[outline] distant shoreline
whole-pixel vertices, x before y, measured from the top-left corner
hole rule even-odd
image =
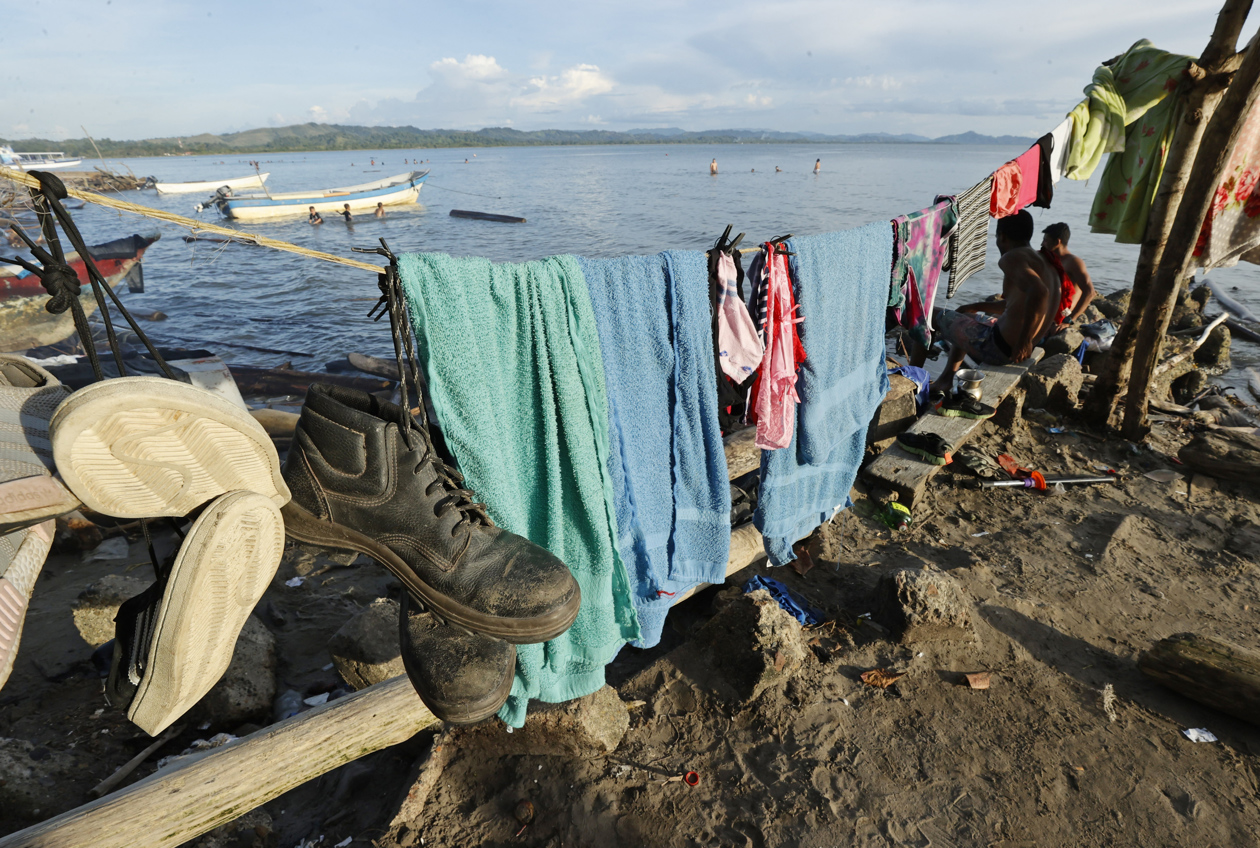
[[[20,152],[58,150],[74,157],[93,160],[178,155],[248,155],[307,152],[466,148],[682,144],[701,145],[761,144],[769,143],[830,145],[849,144],[996,145],[1032,144],[1033,139],[1012,136],[990,137],[972,132],[935,138],[903,134],[874,133],[846,136],[754,130],[713,130],[694,132],[679,130],[632,130],[628,132],[543,130],[525,132],[508,128],[487,128],[475,131],[447,130],[421,130],[411,127],[362,127],[319,124],[305,124],[279,128],[264,128],[220,135],[204,134],[193,136],[141,140],[83,139],[56,141],[46,139],[0,140]]]

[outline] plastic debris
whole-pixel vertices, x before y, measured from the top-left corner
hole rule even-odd
[[[964,676],[969,687],[974,690],[986,690],[990,688],[991,680],[991,672],[978,672],[976,673],[965,673]]]
[[[303,703],[312,707],[324,704],[329,700],[329,692],[326,692],[303,699]]]
[[[1177,479],[1181,476],[1177,471],[1170,469],[1157,469],[1146,473],[1143,476],[1156,482],[1164,483],[1168,483]]]
[[[304,582],[305,578],[301,576],[297,576],[287,580],[286,580],[284,585],[287,587],[294,588],[301,586]]]
[[[345,839],[335,845],[334,848],[345,848],[350,845],[353,841],[353,837],[346,837]]]
[[[982,531],[980,532],[971,534],[971,538],[979,538],[985,536],[990,535],[990,531]]]
[[[104,561],[113,561],[126,559],[129,553],[129,545],[125,537],[120,536],[105,540],[98,545],[87,558],[87,562]]]
[[[1182,731],[1183,735],[1192,742],[1203,742],[1208,743],[1217,742],[1218,738],[1211,732],[1205,728],[1190,728]]]

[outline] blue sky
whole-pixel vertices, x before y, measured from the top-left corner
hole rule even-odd
[[[308,121],[471,129],[487,126],[578,129],[676,126],[691,130],[732,127],[848,133],[879,131],[935,136],[969,130],[992,134],[1039,135],[1077,102],[1096,65],[1144,36],[1167,50],[1198,55],[1210,36],[1221,0],[1150,0],[1117,2],[956,0],[742,2],[444,2],[185,2],[181,0],[25,0],[6,4],[0,40],[0,137],[82,137],[81,125],[95,136],[120,139],[216,133]],[[1256,31],[1256,11],[1244,32],[1244,41]]]

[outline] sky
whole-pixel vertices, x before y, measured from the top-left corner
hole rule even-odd
[[[986,134],[1041,135],[1080,100],[1096,66],[1143,37],[1170,51],[1198,56],[1210,37],[1221,0],[1062,0],[1035,2],[980,0],[797,0],[793,2],[595,2],[464,0],[460,2],[336,2],[133,0],[11,0],[4,4],[0,48],[0,138],[81,138],[85,129],[97,138],[134,139],[216,133],[307,122],[459,129],[505,126],[523,129],[739,128],[834,133],[891,132],[938,136],[971,130]],[[1243,44],[1257,30],[1258,10],[1244,29]]]

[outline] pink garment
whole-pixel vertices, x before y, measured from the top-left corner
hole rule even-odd
[[[1041,156],[1041,147],[1035,144],[1025,153],[1013,160],[1020,172],[1021,180],[1017,201],[1018,208],[1014,211],[1018,211],[1033,203],[1037,198],[1038,193]]]
[[[993,184],[990,208],[990,217],[999,218],[1015,214],[1023,207],[1019,205],[1019,200],[1022,194],[1022,174],[1016,159],[1012,160],[1000,167],[993,175]]]
[[[794,433],[795,413],[799,398],[795,389],[798,363],[805,359],[805,353],[794,326],[804,320],[798,315],[792,289],[787,256],[774,253],[772,245],[767,244],[767,316],[765,332],[765,348],[760,377],[760,390],[756,396],[757,433],[755,442],[757,447],[766,451],[789,447]]]
[[[740,298],[737,288],[737,276],[734,262],[730,254],[722,253],[718,260],[718,275],[721,286],[718,296],[719,304],[718,336],[720,361],[723,372],[737,385],[745,381],[759,366],[764,355],[764,346],[746,306]]]

